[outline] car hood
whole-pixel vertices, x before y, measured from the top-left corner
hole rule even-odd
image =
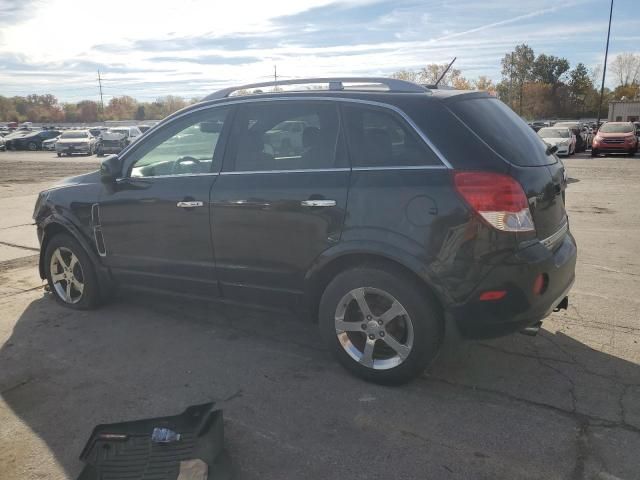
[[[100,183],[100,171],[96,170],[88,173],[76,176],[64,178],[55,184],[54,183],[54,187],[68,186],[72,185]]]
[[[125,136],[124,134],[110,132],[106,132],[100,135],[103,140],[120,140],[126,137]]]
[[[86,143],[90,141],[89,139],[85,138],[61,138],[57,140],[57,142],[62,144],[69,143]]]
[[[597,135],[601,138],[624,138],[633,135],[633,132],[619,133],[611,133],[599,132]]]

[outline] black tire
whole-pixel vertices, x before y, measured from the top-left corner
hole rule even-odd
[[[38,148],[37,144],[34,142],[29,142],[27,145],[27,149],[31,151],[36,151]]]
[[[598,154],[598,150],[592,148],[591,152],[591,156],[594,157],[596,157]]]
[[[319,325],[323,338],[337,360],[350,372],[368,381],[383,384],[400,384],[408,382],[423,372],[425,368],[435,357],[439,350],[443,334],[443,322],[436,303],[419,283],[402,272],[373,267],[364,266],[347,270],[339,274],[329,283],[321,297],[319,311]],[[376,369],[363,365],[346,352],[339,340],[335,325],[335,319],[338,308],[347,308],[344,299],[349,293],[362,287],[384,292],[400,303],[409,317],[413,332],[413,343],[407,357],[399,364],[386,369]],[[377,338],[383,334],[379,332],[371,337],[374,343],[374,351],[380,356],[380,351],[388,348],[385,338]],[[362,345],[367,341],[367,334],[363,331],[349,333],[349,339],[353,338],[355,345],[359,338]],[[367,323],[360,313],[354,324],[363,329]],[[406,322],[403,316],[399,316],[391,322]],[[386,329],[386,327],[376,327],[375,317],[368,323],[373,323],[372,328]],[[356,302],[355,311],[360,312]]]
[[[62,153],[58,152],[57,151],[57,156],[60,157],[62,156]]]
[[[634,157],[634,156],[636,152],[636,150],[631,150],[628,152],[628,156],[630,157]]]
[[[59,304],[69,308],[81,310],[93,309],[100,303],[100,296],[99,285],[94,265],[87,253],[77,241],[71,236],[67,234],[58,234],[51,239],[48,243],[45,252],[44,263],[47,280],[51,294]],[[69,303],[62,298],[55,287],[52,277],[51,266],[51,260],[54,253],[61,247],[71,252],[77,257],[80,268],[80,276],[76,270],[76,274],[80,277],[84,287],[80,297],[76,303]]]

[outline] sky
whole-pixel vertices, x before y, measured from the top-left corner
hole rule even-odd
[[[610,0],[353,0],[341,2],[322,0],[244,0],[240,1],[200,0],[0,0],[0,96],[52,93],[62,101],[99,100],[97,70],[101,71],[105,103],[113,96],[128,95],[146,101],[169,94],[189,98],[202,97],[222,87],[272,79],[275,64],[280,79],[326,76],[381,76],[403,69],[416,70],[427,63],[444,63],[457,56],[456,66],[467,79],[485,75],[499,82],[501,58],[518,44],[527,43],[536,52],[566,57],[572,66],[581,61],[591,69],[603,63]],[[640,52],[640,0],[615,0],[609,61],[620,52]]]

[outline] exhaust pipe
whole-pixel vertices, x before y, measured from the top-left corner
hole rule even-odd
[[[557,312],[563,309],[566,310],[567,310],[568,306],[568,295],[561,300],[561,302],[552,310],[555,312]]]
[[[538,333],[542,325],[542,321],[540,321],[530,326],[526,327],[521,330],[520,331],[521,334],[529,336],[536,336]]]

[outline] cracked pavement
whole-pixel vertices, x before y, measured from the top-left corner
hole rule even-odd
[[[640,262],[637,257],[640,235],[640,159],[582,157],[565,160],[572,181],[566,194],[571,227],[579,246],[577,277],[567,310],[550,315],[537,338],[518,335],[474,342],[450,342],[424,376],[404,387],[384,387],[368,384],[348,375],[324,351],[316,328],[288,314],[209,303],[169,299],[124,292],[115,302],[95,312],[77,312],[59,307],[42,292],[35,267],[36,257],[23,237],[8,238],[4,231],[25,227],[33,205],[24,199],[32,198],[41,185],[18,181],[0,189],[0,204],[9,214],[0,220],[0,250],[20,247],[21,253],[0,263],[0,479],[74,479],[82,468],[77,458],[95,424],[179,413],[188,405],[215,399],[224,408],[226,445],[238,479],[322,478],[581,479],[639,479],[640,473]]]

